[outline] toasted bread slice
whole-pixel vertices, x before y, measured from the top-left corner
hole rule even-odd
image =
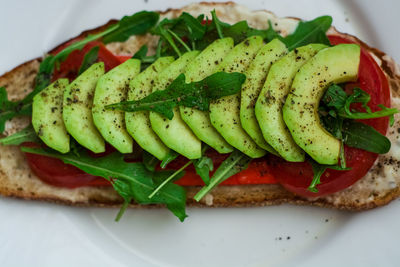
[[[350,187],[340,192],[325,197],[310,199],[299,197],[289,192],[279,185],[256,185],[220,186],[215,189],[200,202],[194,202],[193,197],[200,187],[188,187],[188,204],[195,206],[225,207],[274,205],[284,203],[321,206],[349,210],[362,210],[372,208],[386,204],[400,195],[400,146],[400,115],[396,115],[396,122],[388,131],[387,135],[392,143],[392,148],[389,153],[380,156],[366,176]],[[23,154],[16,146],[0,146],[0,195],[35,200],[43,200],[77,206],[119,206],[123,201],[112,188],[98,187],[85,187],[74,189],[59,188],[44,183],[31,172],[26,162]],[[296,27],[299,20],[295,18],[278,18],[273,14],[267,11],[250,11],[244,7],[229,2],[227,3],[203,3],[193,4],[180,9],[171,9],[165,12],[160,12],[163,17],[177,17],[181,12],[185,11],[194,15],[209,14],[212,9],[216,9],[218,16],[224,21],[232,23],[242,20],[247,20],[251,26],[258,28],[265,28],[268,24],[268,20],[272,21],[277,29],[284,35],[291,33]],[[5,86],[11,99],[19,99],[32,90],[35,76],[41,59],[34,59],[23,64],[6,73],[0,77],[0,86]],[[355,37],[338,32],[332,27],[328,33],[344,36],[353,40],[369,51],[388,77],[392,94],[392,106],[400,108],[400,73],[396,64],[390,57],[378,50],[370,47]],[[148,35],[129,38],[125,43],[114,43],[107,45],[110,50],[117,54],[131,54],[137,51],[141,45],[146,44],[153,50],[158,38]],[[21,129],[29,123],[29,118],[17,118],[7,123],[5,135],[11,134]],[[105,25],[82,33],[79,37],[83,37],[103,29],[115,21],[111,21]],[[140,207],[140,205],[132,204],[131,206]]]

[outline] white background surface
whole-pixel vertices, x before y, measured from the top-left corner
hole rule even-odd
[[[182,224],[166,210],[129,210],[118,224],[113,221],[117,210],[107,209],[72,208],[44,203],[30,202],[0,198],[0,266],[152,266],[397,266],[400,231],[400,201],[395,201],[386,207],[356,214],[309,207],[297,207],[285,205],[277,207],[234,209],[188,209],[188,219]],[[0,0],[0,74],[26,61],[41,55],[58,44],[78,34],[83,30],[95,27],[115,18],[144,9],[163,10],[169,7],[180,7],[192,1],[136,1],[130,0],[92,1],[12,1]],[[268,9],[281,16],[294,16],[309,20],[325,13],[333,16],[335,26],[341,31],[355,34],[368,43],[385,51],[400,62],[398,21],[397,17],[400,3],[395,1],[333,1],[279,0],[252,1],[236,1],[254,9]]]

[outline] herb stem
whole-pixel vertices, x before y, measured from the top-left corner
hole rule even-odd
[[[178,170],[175,172],[161,183],[148,197],[151,198],[168,183],[181,172],[191,164],[192,164],[192,161],[190,161],[188,162]]]
[[[197,202],[201,200],[204,196],[216,186],[220,183],[222,182],[222,178],[229,172],[231,168],[237,164],[245,155],[246,154],[242,154],[241,156],[236,158],[235,160],[231,162],[227,168],[221,172],[219,176],[215,177],[212,178],[209,184],[209,185],[203,187],[194,197],[194,198]]]
[[[130,200],[124,202],[119,211],[115,219],[116,222],[118,222],[121,218],[125,212],[129,205],[131,201],[131,199],[128,199]]]
[[[169,29],[167,30],[182,46],[188,51],[186,52],[190,52],[191,50],[183,40],[172,31]]]
[[[212,16],[212,20],[215,24],[219,38],[221,39],[225,38],[224,37],[222,30],[222,27],[221,27],[219,19],[217,17],[215,10],[214,10],[211,12]]]

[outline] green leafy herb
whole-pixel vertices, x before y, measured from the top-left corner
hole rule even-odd
[[[156,194],[168,184],[173,181],[180,178],[184,175],[184,169],[185,169],[192,163],[189,161],[183,166],[179,169],[177,170],[161,182],[153,192],[147,197],[152,198],[156,195]]]
[[[212,18],[212,23],[215,25],[219,38],[224,38],[223,29],[231,27],[231,25],[227,23],[221,22],[218,18],[216,14],[215,8],[212,12],[211,10]]]
[[[210,181],[210,171],[212,171],[214,167],[212,159],[206,156],[205,153],[209,147],[208,145],[203,145],[202,150],[202,156],[201,158],[192,160],[192,162],[195,168],[197,174],[199,175],[206,185],[209,185]]]
[[[294,33],[289,35],[282,40],[286,45],[289,50],[292,50],[298,47],[306,45],[312,43],[319,43],[323,44],[330,45],[329,39],[327,38],[326,33],[330,27],[332,23],[332,16],[322,16],[310,21],[300,21]]]
[[[104,43],[117,42],[123,42],[127,40],[130,36],[135,35],[141,35],[146,33],[155,26],[159,19],[159,14],[156,12],[141,11],[134,14],[130,16],[123,17],[120,21],[113,25],[108,29],[113,28],[113,30],[108,33],[104,35],[103,39],[102,39]]]
[[[83,73],[86,70],[92,65],[96,62],[97,58],[98,58],[99,46],[95,46],[89,50],[85,55],[82,63],[79,69],[78,74],[79,75]]]
[[[321,184],[320,179],[321,177],[324,172],[329,168],[330,169],[346,171],[344,170],[350,170],[350,168],[343,168],[339,166],[333,165],[322,165],[309,158],[308,160],[312,167],[313,173],[314,175],[311,183],[309,187],[308,186],[308,190],[314,193],[316,193],[318,192],[317,185]]]
[[[196,42],[202,40],[205,34],[206,30],[206,26],[201,23],[204,16],[200,16],[199,18],[195,18],[188,13],[184,12],[177,18],[173,19],[165,19],[161,21],[153,31],[153,34],[159,35],[161,37],[160,39],[159,46],[163,40],[165,45],[162,54],[165,55],[173,55],[170,50],[171,48],[173,52],[179,56],[182,52],[181,50],[182,48],[186,51],[192,50],[186,44],[186,40],[191,43],[192,49],[196,49]],[[178,43],[177,45],[174,41],[174,38]]]
[[[206,27],[205,26],[201,24],[201,20],[195,18],[191,15],[189,13],[183,12],[180,17],[183,22],[185,25],[188,31],[188,35],[187,36],[192,43],[196,41],[200,40],[203,38],[206,31]],[[192,48],[195,49],[195,47]]]
[[[172,171],[154,172],[149,172],[142,163],[128,163],[124,161],[124,156],[119,153],[113,153],[107,156],[99,158],[90,157],[85,151],[81,152],[79,157],[72,153],[62,154],[53,151],[49,151],[39,148],[32,148],[22,147],[21,150],[28,153],[37,154],[60,159],[66,164],[70,164],[80,169],[89,174],[102,177],[112,182],[114,189],[122,196],[127,204],[132,199],[140,204],[165,204],[182,222],[187,216],[185,210],[186,196],[186,192],[184,188],[172,183],[165,185],[151,200],[148,197],[160,183],[172,174]]]
[[[343,140],[348,146],[358,148],[375,153],[381,154],[385,154],[390,150],[391,144],[390,140],[388,138],[377,131],[372,127],[363,123],[351,120],[345,120],[343,123]]]
[[[0,87],[0,133],[4,133],[5,127],[6,122],[14,117],[18,116],[27,115],[31,114],[31,103],[29,104],[25,104],[21,102],[17,102],[9,101],[8,99],[8,95],[6,90],[4,87]]]
[[[159,160],[147,151],[143,150],[142,157],[144,166],[145,166],[147,170],[151,171],[155,171],[155,168],[159,162]]]
[[[339,110],[345,106],[347,98],[348,97],[345,91],[340,86],[336,84],[331,84],[333,85],[329,86],[327,90],[322,99],[323,103],[324,103],[329,107],[331,107],[337,110]]]
[[[359,88],[354,88],[353,93],[348,96],[345,92],[339,85],[333,84],[327,90],[322,100],[325,105],[334,109],[335,113],[330,113],[331,115],[349,119],[367,119],[391,116],[399,112],[397,108],[388,108],[382,105],[377,105],[382,109],[377,111],[372,112],[368,104],[370,100],[370,95],[361,89]],[[366,112],[352,111],[350,106],[354,103],[361,103]]]
[[[252,159],[236,149],[226,160],[222,162],[222,163],[215,172],[212,177],[209,184],[205,186],[196,194],[194,198],[196,201],[200,201],[203,197],[219,184],[235,174],[247,168]]]
[[[174,20],[166,19],[166,18],[162,20],[153,31],[153,34],[159,35],[174,51],[178,56],[181,56],[181,52],[174,40],[173,37],[170,32],[171,32],[167,26],[168,25],[172,24],[174,25],[175,24],[177,20],[176,19]]]
[[[132,57],[132,58],[141,60],[142,62],[143,60],[146,56],[148,51],[148,49],[147,45],[143,45]]]
[[[271,21],[269,21],[269,28],[264,30],[251,28],[246,21],[241,21],[233,25],[220,21],[217,16],[215,10],[210,13],[212,13],[212,24],[206,28],[206,38],[208,34],[214,37],[222,38],[227,37],[232,37],[236,44],[251,36],[258,35],[263,37],[265,41],[270,41],[276,38],[280,39],[281,41],[285,43],[289,50],[312,43],[320,43],[330,45],[329,40],[326,35],[326,31],[330,28],[333,19],[329,16],[322,16],[310,21],[300,21],[295,31],[286,37],[282,37],[279,33],[274,30]],[[209,42],[214,40],[208,40],[207,45]]]
[[[166,158],[164,158],[160,164],[160,167],[163,169],[165,169],[169,163],[176,159],[179,155],[180,154],[175,151],[170,149],[168,154],[167,154]]]
[[[0,139],[0,144],[5,145],[19,145],[25,142],[38,142],[39,140],[36,133],[33,128],[32,125],[28,126],[22,130],[9,136]]]
[[[200,110],[205,111],[209,109],[210,101],[225,96],[238,93],[245,79],[245,75],[240,73],[232,73],[218,72],[198,82],[186,83],[184,74],[179,75],[165,90],[157,91],[138,101],[127,101],[106,106],[107,109],[116,109],[130,112],[143,110],[154,111],[163,115],[169,119],[173,119],[173,108],[177,106],[183,106],[196,108]]]

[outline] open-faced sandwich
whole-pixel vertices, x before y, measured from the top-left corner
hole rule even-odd
[[[331,26],[332,18],[324,15],[308,22],[293,18],[279,18],[267,11],[251,11],[230,2],[192,4],[181,9],[162,12],[143,11],[85,32],[50,51],[43,57],[26,62],[0,77],[0,156],[0,194],[32,200],[45,200],[73,205],[122,206],[118,219],[127,206],[164,205],[183,221],[186,216],[185,205],[217,207],[270,205],[288,203],[323,206],[351,210],[363,210],[383,205],[398,197],[400,183],[399,122],[397,115],[400,104],[398,68],[392,59],[378,50],[370,47],[355,37],[341,33]]]

